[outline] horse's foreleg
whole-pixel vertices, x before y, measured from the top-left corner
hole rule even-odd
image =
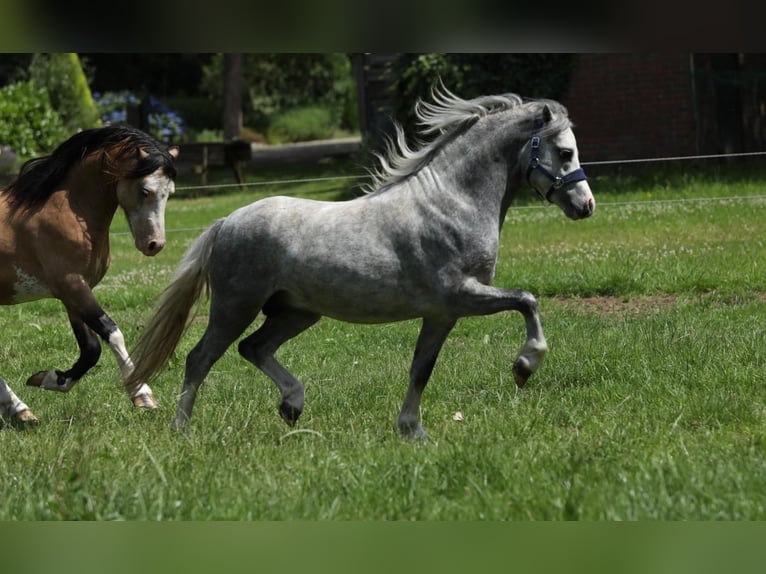
[[[15,423],[24,424],[36,424],[38,420],[26,404],[18,398],[4,379],[0,376],[0,414],[11,418]]]
[[[295,309],[283,308],[269,314],[263,324],[257,331],[241,341],[238,348],[241,355],[257,367],[276,383],[281,393],[282,398],[279,408],[279,412],[284,421],[291,426],[295,424],[303,411],[304,403],[304,388],[301,382],[276,360],[274,353],[283,343],[306,330],[320,319],[320,315]]]
[[[76,316],[69,314],[70,323],[80,351],[80,356],[73,366],[67,371],[52,370],[39,372],[29,378],[27,382],[28,386],[37,386],[47,390],[53,390],[63,392],[68,392],[86,372],[90,370],[97,362],[101,353],[100,343],[94,332]]]
[[[422,394],[433,370],[439,353],[449,333],[455,324],[455,320],[438,320],[425,318],[423,322],[416,346],[410,372],[410,382],[397,422],[398,428],[401,434],[407,437],[415,439],[426,438],[427,435],[420,423],[419,410]]]
[[[57,370],[39,372],[28,379],[27,385],[41,387],[48,390],[67,391],[96,364],[100,357],[101,349],[99,341],[96,335],[106,342],[115,356],[124,382],[133,369],[133,364],[128,354],[123,335],[116,323],[108,316],[98,303],[84,280],[75,280],[70,284],[58,287],[56,295],[65,305],[80,351],[80,356],[70,370],[64,372]],[[134,405],[145,408],[156,408],[157,404],[148,385],[144,384],[129,395]]]
[[[115,357],[121,374],[121,378],[124,383],[132,372],[134,367],[127,350],[123,334],[117,325],[104,311],[95,319],[90,319],[88,324],[107,344]],[[158,406],[151,389],[146,383],[143,383],[131,392],[126,389],[134,405],[141,408],[154,409]]]
[[[513,364],[513,371],[515,382],[519,388],[523,387],[529,378],[539,367],[548,348],[540,321],[539,304],[532,294],[522,290],[503,289],[485,285],[473,279],[466,282],[461,291],[452,302],[452,307],[459,315],[486,315],[508,310],[519,311],[525,319],[527,337]]]

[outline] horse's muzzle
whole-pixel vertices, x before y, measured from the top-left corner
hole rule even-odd
[[[591,216],[595,211],[595,199],[591,196],[585,200],[585,202],[580,206],[570,205],[568,209],[565,209],[565,212],[570,219],[576,220],[585,219]]]
[[[580,211],[580,218],[586,218],[591,216],[595,211],[595,199],[591,196],[587,201]]]
[[[166,243],[166,239],[153,239],[146,242],[142,242],[141,244],[137,244],[136,246],[139,251],[146,256],[153,256],[160,252],[164,247]]]

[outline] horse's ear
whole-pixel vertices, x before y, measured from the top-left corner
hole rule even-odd
[[[168,152],[174,159],[179,157],[180,152],[180,148],[177,146],[172,146],[168,148]]]
[[[552,113],[548,105],[549,104],[545,104],[542,111],[542,115],[543,123],[547,124],[551,121],[552,117]]]

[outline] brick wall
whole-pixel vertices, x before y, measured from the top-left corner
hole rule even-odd
[[[689,54],[580,54],[578,58],[568,91],[561,101],[567,107],[574,124],[582,162],[684,155],[691,155],[697,152]]]

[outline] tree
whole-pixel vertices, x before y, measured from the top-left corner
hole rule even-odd
[[[50,54],[36,54],[32,59],[29,70],[30,79],[39,86],[47,89],[51,103],[57,111],[68,132],[100,126],[99,114],[91,93],[86,76],[76,53],[52,53]]]
[[[246,97],[243,106],[244,123],[249,127],[264,132],[268,129],[271,119],[279,114],[288,110],[310,106],[326,107],[331,111],[334,121],[342,127],[352,129],[356,123],[354,82],[348,57],[341,53],[279,53],[273,54],[258,53],[241,55],[243,89],[241,93]],[[203,80],[200,87],[202,92],[214,100],[225,99],[222,91],[224,71],[222,55],[217,54],[203,67]]]
[[[223,141],[230,141],[239,137],[243,124],[243,55],[238,53],[225,53],[223,58]]]

